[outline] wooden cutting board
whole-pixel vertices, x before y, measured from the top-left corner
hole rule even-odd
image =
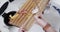
[[[27,0],[25,4],[21,7],[22,8],[17,11],[19,12],[15,12],[17,13],[13,16],[10,15],[11,18],[10,19],[9,23],[15,26],[19,27],[23,26],[25,30],[29,30],[32,25],[34,22],[34,15],[41,13],[42,13],[42,10],[43,12],[46,6],[49,1],[50,0]],[[39,12],[35,14],[32,13],[33,9],[37,6],[39,6]]]

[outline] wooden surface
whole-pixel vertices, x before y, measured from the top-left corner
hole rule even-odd
[[[32,11],[36,6],[39,6],[38,8],[39,8],[39,12],[37,14],[39,14],[40,12],[44,11],[44,10],[48,2],[49,2],[49,0],[38,0],[37,1],[35,0],[34,2],[33,0],[29,0],[25,3],[20,10],[13,16],[10,15],[11,18],[9,23],[18,27],[24,26],[24,29],[29,30],[30,27],[32,26],[32,24],[34,23],[34,18],[33,17],[35,14],[32,14]],[[39,3],[39,4],[38,4]],[[38,5],[37,5],[38,4]]]
[[[43,12],[45,9],[49,1],[50,0],[41,0],[39,4],[38,3],[39,12],[35,14],[37,15]],[[27,30],[29,30],[29,29],[32,25],[34,22],[34,15],[33,15],[30,20],[26,25],[24,28]]]

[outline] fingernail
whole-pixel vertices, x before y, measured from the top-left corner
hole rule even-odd
[[[41,19],[41,17],[39,16],[37,17]]]

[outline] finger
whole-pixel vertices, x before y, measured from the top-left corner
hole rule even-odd
[[[48,23],[43,20],[44,19],[38,18],[38,16],[34,16],[34,18],[37,24],[38,24],[43,27]]]
[[[19,32],[27,32],[25,29],[21,28],[20,27]]]

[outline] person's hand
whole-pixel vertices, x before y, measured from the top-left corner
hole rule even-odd
[[[43,18],[43,15],[41,14],[37,15],[35,15],[34,18],[37,24],[38,24],[43,27],[48,23],[46,22],[45,21]]]
[[[39,15],[35,15],[34,18],[37,24],[38,24],[42,27],[45,32],[56,32],[56,30],[52,28],[50,24],[47,22],[45,20],[42,15],[41,13],[39,17]]]

